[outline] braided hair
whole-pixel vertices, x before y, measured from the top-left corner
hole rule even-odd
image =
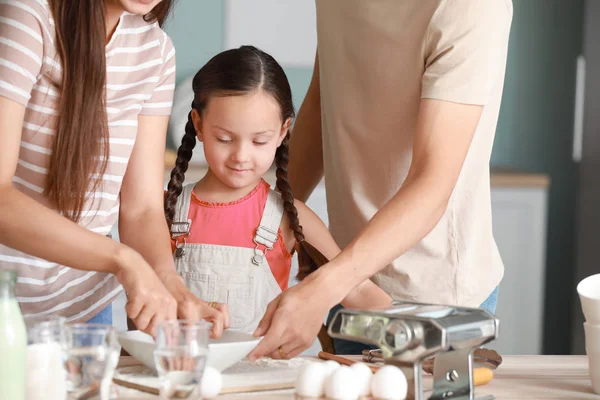
[[[288,180],[288,172],[287,168],[289,159],[289,145],[290,135],[289,130],[276,152],[275,158],[276,168],[276,188],[281,193],[284,204],[284,209],[290,221],[290,227],[294,234],[296,241],[296,251],[298,255],[298,260],[299,268],[297,276],[297,280],[302,280],[319,267],[325,264],[329,261],[323,254],[305,240],[302,227],[298,218],[298,213],[294,204],[294,200]]]
[[[272,56],[252,46],[242,46],[242,47],[221,52],[213,58],[197,72],[192,81],[194,96],[191,108],[201,114],[212,95],[225,96],[240,95],[261,89],[272,96],[280,106],[282,121],[294,118],[295,114],[290,86],[284,71]],[[276,174],[276,189],[281,193],[284,204],[284,210],[290,221],[290,226],[296,240],[295,250],[298,254],[299,269],[297,277],[300,281],[328,261],[322,254],[306,241],[300,224],[291,189],[287,179],[287,169],[289,157],[289,142],[290,134],[289,129],[282,143],[277,149],[275,154]],[[178,150],[175,166],[171,173],[164,201],[165,216],[169,225],[173,222],[177,200],[181,193],[186,171],[196,143],[196,133],[192,119],[192,112],[190,111],[181,144]]]
[[[166,194],[164,200],[164,208],[166,220],[169,226],[172,224],[175,213],[175,208],[178,198],[182,192],[184,179],[192,156],[192,152],[196,144],[196,133],[192,119],[192,111],[188,115],[188,121],[185,127],[185,133],[182,139],[181,145],[178,150],[175,165],[171,172]]]

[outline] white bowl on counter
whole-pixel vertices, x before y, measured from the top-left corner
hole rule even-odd
[[[600,325],[600,274],[595,274],[583,279],[577,286],[577,291],[579,295],[585,319],[587,323],[595,325]]]
[[[247,356],[261,340],[248,333],[232,330],[225,330],[221,338],[209,340],[209,350],[206,365],[222,371],[233,365]],[[154,351],[156,347],[155,341],[151,336],[140,331],[119,332],[118,338],[124,350],[147,367],[156,371],[154,359]]]

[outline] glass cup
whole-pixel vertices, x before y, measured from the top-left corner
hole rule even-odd
[[[79,399],[83,398],[90,399],[107,400],[111,399],[112,382],[113,376],[119,360],[120,349],[115,330],[112,326],[103,324],[74,324],[65,326],[66,348],[66,359],[65,363],[67,372],[68,380],[67,384],[69,393],[69,399]]]
[[[38,317],[24,316],[27,331],[28,341],[27,353],[26,398],[30,400],[65,400],[67,395],[67,376],[64,365],[66,340],[64,330],[65,317],[51,316]]]
[[[165,321],[158,324],[156,328],[156,349],[154,353],[155,363],[160,380],[160,398],[165,399],[179,398],[183,396],[190,400],[201,398],[200,385],[208,352],[209,333],[211,325],[205,321],[193,321],[179,320],[177,321]]]
[[[64,328],[66,323],[66,317],[56,315],[42,316],[36,316],[24,315],[24,321],[26,326],[29,345],[44,343],[60,343],[62,347],[65,345],[66,341]]]

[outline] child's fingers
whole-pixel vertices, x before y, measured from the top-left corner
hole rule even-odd
[[[230,327],[230,317],[227,304],[219,303],[217,305],[217,309],[223,314],[223,318],[224,328],[227,329]]]
[[[219,310],[215,308],[211,307],[206,307],[205,312],[203,319],[207,320],[213,324],[211,331],[211,336],[215,338],[221,337],[224,327],[224,317],[223,313]]]
[[[222,318],[217,317],[212,320],[213,324],[213,326],[211,330],[211,332],[214,338],[219,338],[222,336],[223,330],[223,322]]]
[[[223,303],[218,303],[214,302],[216,303],[209,303],[209,304],[212,308],[212,309],[216,310],[221,313],[223,324],[224,329],[226,329],[230,327],[230,318],[228,309],[228,305]]]

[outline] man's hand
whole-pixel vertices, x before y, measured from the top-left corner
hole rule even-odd
[[[317,280],[307,278],[306,280],[286,290],[270,303],[263,318],[253,336],[264,336],[260,343],[249,355],[249,360],[254,361],[261,357],[266,356],[276,359],[287,359],[295,357],[312,345],[328,311],[336,302],[330,298],[329,293],[321,288]]]

